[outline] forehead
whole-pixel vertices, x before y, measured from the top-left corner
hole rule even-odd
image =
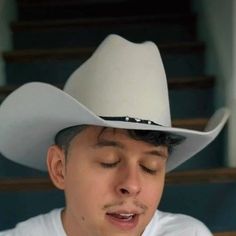
[[[126,144],[127,145],[136,143],[144,145],[148,147],[152,147],[163,146],[161,145],[149,140],[150,136],[149,139],[135,134],[133,134],[131,130],[113,128],[94,126],[89,126],[77,135],[75,137],[72,141],[72,143],[75,142],[85,145],[86,144],[94,144],[100,141],[109,140],[117,142]]]
[[[88,152],[98,150],[96,151],[103,150],[107,150],[113,151],[117,150],[125,152],[139,154],[148,153],[152,156],[164,157],[166,159],[168,156],[168,149],[166,145],[159,145],[151,143],[142,139],[137,139],[130,136],[130,131],[125,129],[105,128],[106,127],[89,126],[80,133],[73,138],[70,144],[69,150],[71,151],[73,150],[76,152],[84,152],[82,151]]]
[[[81,131],[75,138],[79,139],[80,140],[84,139],[85,140],[91,140],[108,139],[115,139],[119,138],[125,139],[123,138],[130,139],[131,139],[130,135],[128,130],[124,129],[110,128],[106,127],[94,126],[88,126],[88,127]]]

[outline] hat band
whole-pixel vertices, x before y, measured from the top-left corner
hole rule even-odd
[[[150,120],[141,119],[139,118],[135,118],[127,116],[121,117],[111,117],[101,116],[99,117],[105,120],[116,121],[130,122],[135,123],[140,123],[145,124],[154,125],[163,126],[161,125],[156,123]]]

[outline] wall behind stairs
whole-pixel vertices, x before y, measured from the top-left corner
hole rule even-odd
[[[233,55],[232,68],[233,66],[232,73],[232,80],[230,84],[231,90],[231,95],[229,98],[229,103],[231,107],[232,113],[230,122],[229,126],[230,130],[229,143],[229,162],[231,165],[232,166],[236,166],[236,147],[235,143],[236,137],[236,1],[233,1],[233,7],[232,5],[233,13],[233,43],[234,41],[232,48]]]
[[[236,2],[233,0],[193,0],[193,7],[198,15],[198,34],[200,39],[207,42],[206,59],[206,73],[211,74],[216,76],[215,108],[225,105],[230,106],[232,113],[229,124],[228,135],[229,145],[228,145],[226,165],[234,167],[236,166],[236,147],[235,143],[236,135],[236,68],[235,70],[236,62],[236,51],[235,47],[236,31],[236,21],[235,17],[236,11]]]
[[[6,82],[5,81],[4,62],[2,58],[1,52],[4,51],[12,49],[11,34],[9,27],[9,23],[13,20],[15,20],[17,16],[16,11],[16,5],[15,0],[0,0],[0,85],[2,85]]]

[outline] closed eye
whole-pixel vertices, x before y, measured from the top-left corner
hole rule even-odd
[[[154,175],[156,174],[157,170],[153,170],[146,167],[142,165],[141,166],[142,170],[149,174]]]
[[[117,162],[109,163],[101,162],[100,165],[105,168],[112,168],[116,167],[119,162],[118,160]]]

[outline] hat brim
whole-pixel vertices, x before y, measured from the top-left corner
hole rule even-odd
[[[41,170],[46,170],[46,156],[48,147],[54,143],[54,138],[57,132],[67,127],[84,124],[125,129],[155,130],[174,133],[185,137],[185,139],[180,145],[176,146],[168,159],[167,166],[167,171],[172,170],[201,150],[214,140],[225,124],[229,116],[229,110],[226,108],[219,109],[212,117],[209,122],[207,127],[204,132],[180,128],[157,126],[159,125],[137,123],[118,121],[110,121],[100,118],[72,97],[63,91],[49,84],[37,82],[33,82],[24,85],[17,89],[5,99],[0,108],[0,150],[3,155],[9,159],[23,165]]]

